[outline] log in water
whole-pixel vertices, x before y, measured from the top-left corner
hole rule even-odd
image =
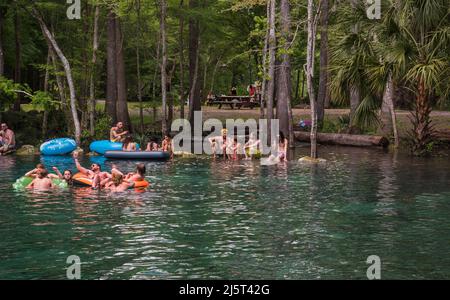
[[[317,133],[317,142],[320,144],[324,144],[341,145],[348,146],[369,147],[373,146],[382,147],[387,147],[389,144],[389,140],[386,138],[381,136],[363,135],[342,134],[330,133]],[[295,137],[297,141],[306,142],[310,142],[310,132],[305,132],[295,131]]]

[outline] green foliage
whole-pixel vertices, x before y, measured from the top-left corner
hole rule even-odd
[[[10,106],[17,98],[17,92],[15,91],[22,89],[22,85],[15,83],[11,80],[9,80],[4,77],[0,77],[0,111],[1,111]]]

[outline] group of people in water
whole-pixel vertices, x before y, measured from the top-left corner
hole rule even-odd
[[[122,151],[129,152],[133,152],[137,151],[137,143],[134,142],[133,137],[129,133],[129,132],[124,130],[123,122],[118,122],[116,126],[111,128],[110,133],[110,141],[113,142],[123,143]],[[172,138],[167,134],[162,141],[161,146],[155,141],[150,141],[147,145],[145,149],[146,152],[169,152],[173,156]]]
[[[228,138],[228,129],[222,129],[220,136],[209,138],[209,140],[214,158],[216,158],[218,154],[222,155],[224,159],[235,160],[243,159],[248,160],[253,159],[256,155],[260,154],[261,141],[257,139],[255,133],[250,133],[249,138],[245,144],[241,144],[236,136],[233,138]],[[269,160],[285,161],[288,147],[288,141],[280,130],[278,137],[278,143],[276,146],[276,154],[270,155]]]
[[[78,154],[73,155],[75,165],[79,173],[92,182],[91,188],[97,190],[103,189],[113,192],[122,192],[135,187],[135,183],[141,181],[145,181],[146,165],[141,163],[136,165],[136,171],[125,174],[119,170],[116,165],[113,165],[111,172],[102,171],[101,165],[94,163],[88,168],[83,167],[78,160]],[[72,170],[65,170],[62,174],[57,167],[53,167],[55,174],[50,174],[43,164],[38,164],[36,168],[25,174],[25,177],[32,177],[33,181],[27,186],[28,189],[37,190],[50,190],[56,187],[51,180],[56,179],[64,180],[69,186],[73,186],[75,181],[74,180]]]

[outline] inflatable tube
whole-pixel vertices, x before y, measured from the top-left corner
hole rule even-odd
[[[40,150],[41,154],[47,156],[52,156],[65,155],[69,154],[75,150],[76,150],[77,146],[76,142],[72,139],[64,138],[59,138],[61,139],[57,139],[51,140],[41,145]]]
[[[74,184],[82,186],[87,186],[91,187],[93,182],[91,181],[93,180],[87,177],[83,174],[82,173],[78,173],[74,175],[73,175],[72,179],[74,183]]]
[[[154,152],[138,151],[134,152],[116,151],[107,151],[104,156],[109,159],[129,159],[150,160],[167,160],[171,157],[169,152]]]
[[[93,152],[103,155],[108,151],[122,151],[122,148],[123,144],[121,143],[117,143],[111,142],[107,140],[104,140],[100,141],[96,141],[90,144],[90,151]],[[140,145],[136,143],[136,146],[138,150],[140,149]]]
[[[91,187],[93,182],[92,179],[91,179],[87,177],[83,174],[81,173],[77,173],[72,177],[75,184],[79,185],[80,186],[87,186]],[[133,186],[137,189],[144,189],[150,186],[150,184],[148,181],[144,180],[145,181],[139,181],[135,182],[135,186]]]
[[[22,177],[18,179],[17,180],[13,185],[13,188],[16,190],[21,190],[26,189],[26,187],[35,179],[31,177]],[[68,188],[68,185],[66,181],[61,179],[52,179],[53,184],[59,188],[61,189],[65,189]]]

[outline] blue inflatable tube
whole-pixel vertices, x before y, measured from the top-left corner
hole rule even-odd
[[[146,160],[167,160],[171,157],[169,152],[161,152],[157,151],[153,152],[139,151],[134,152],[118,151],[107,151],[104,156],[109,159],[120,159],[127,160],[131,159]]]
[[[45,156],[56,156],[65,155],[69,154],[75,150],[76,150],[77,146],[76,142],[72,139],[66,138],[59,138],[61,139],[57,139],[51,140],[41,145],[40,150],[41,154]]]
[[[90,150],[91,152],[95,152],[101,155],[103,155],[108,151],[121,151],[122,149],[123,144],[121,143],[117,143],[111,142],[107,140],[102,140],[104,141],[96,141],[90,144]],[[139,145],[137,143],[137,149],[139,149]]]

